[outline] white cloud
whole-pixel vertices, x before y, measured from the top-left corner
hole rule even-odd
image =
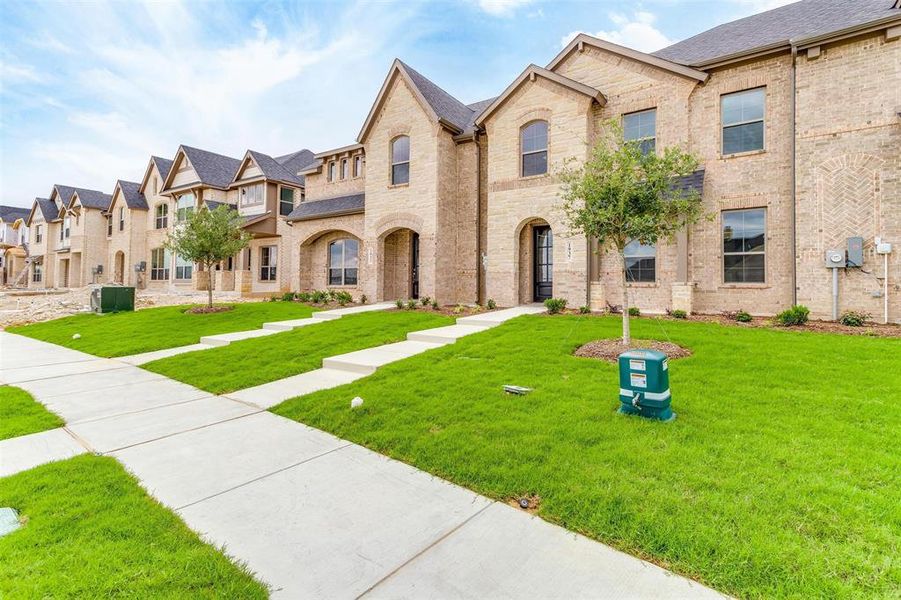
[[[3,59],[0,63],[0,85],[4,85],[23,82],[36,83],[45,80],[36,70],[35,68],[29,65],[21,63],[15,63]]]
[[[618,28],[589,34],[610,42],[644,52],[656,51],[673,43],[669,38],[654,26],[656,15],[646,11],[635,11],[630,18],[620,13],[610,13],[609,18]],[[580,32],[571,32],[561,38],[561,47],[565,46]]]
[[[493,16],[505,17],[512,16],[518,8],[532,3],[532,0],[476,0],[480,9]]]

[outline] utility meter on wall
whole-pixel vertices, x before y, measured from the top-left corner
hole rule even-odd
[[[831,249],[833,250],[827,250],[825,254],[825,266],[828,268],[844,268],[846,264],[845,250]]]

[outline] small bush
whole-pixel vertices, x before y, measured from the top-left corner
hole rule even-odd
[[[557,314],[561,312],[566,306],[568,300],[561,298],[549,298],[544,301],[544,304],[547,309],[549,314]]]
[[[439,304],[437,300],[433,299],[431,303],[431,308],[434,310],[438,310],[439,308]]]
[[[422,306],[425,307],[430,305],[431,303],[431,298],[428,296],[423,296],[420,301]]]
[[[283,294],[282,300],[285,301],[293,301],[295,298],[295,293],[291,292],[287,292]]]
[[[628,310],[628,315],[631,317],[636,317],[640,316],[640,309],[637,307],[630,307]]]
[[[367,296],[364,294],[362,294],[360,298],[360,303],[362,304],[366,304],[368,300]]]
[[[275,302],[279,301],[279,297],[274,295],[269,298],[270,303],[271,302]]]
[[[395,304],[398,309],[402,309],[404,308],[404,304],[403,300],[399,299],[398,298],[395,302]]]
[[[860,327],[864,325],[866,321],[870,319],[871,316],[867,313],[854,311],[846,311],[841,315],[840,320],[841,324],[852,327]]]
[[[327,303],[330,298],[329,292],[325,291],[318,290],[314,290],[311,294],[311,302],[318,304]]]
[[[349,303],[353,301],[352,295],[346,291],[339,291],[334,294],[334,298],[340,306],[344,306]]]
[[[453,308],[452,312],[455,314],[461,314],[465,312],[466,311],[466,307],[462,304],[458,304]]]
[[[486,305],[489,310],[493,310],[497,308],[496,302],[492,299],[488,298]]]
[[[797,326],[805,324],[808,320],[809,314],[809,310],[806,306],[800,305],[796,305],[776,315],[776,320],[779,325],[784,326]]]
[[[688,317],[686,310],[676,309],[672,311],[671,312],[671,316],[676,319],[686,319]]]
[[[752,316],[747,312],[743,310],[738,310],[734,316],[734,320],[743,323],[748,323],[752,321]]]
[[[408,310],[414,310],[417,308],[417,304],[418,304],[416,299],[409,299],[407,302],[406,306]]]
[[[590,314],[591,310],[589,306],[585,305],[579,307],[579,313],[584,315],[586,314]]]

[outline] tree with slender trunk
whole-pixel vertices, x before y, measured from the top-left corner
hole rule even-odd
[[[242,226],[242,219],[234,208],[226,205],[221,205],[211,211],[205,208],[190,213],[185,221],[177,225],[169,234],[163,246],[184,259],[200,265],[209,273],[208,291],[208,307],[213,308],[213,269],[215,265],[236,255],[248,245],[251,237]]]
[[[677,232],[695,223],[703,217],[701,198],[697,190],[681,185],[681,179],[695,172],[699,163],[696,157],[676,147],[668,147],[660,151],[644,152],[640,141],[625,141],[621,125],[616,120],[604,123],[602,136],[591,150],[588,158],[582,165],[570,158],[556,174],[562,184],[560,194],[563,209],[569,229],[597,241],[597,252],[615,251],[621,259],[622,301],[622,341],[625,346],[631,345],[627,266],[625,254],[626,246],[633,240],[650,246],[662,239],[672,239]]]

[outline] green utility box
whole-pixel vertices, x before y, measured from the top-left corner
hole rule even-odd
[[[91,297],[91,307],[94,312],[101,313],[132,311],[134,310],[134,304],[135,288],[124,286],[103,286],[93,290]]]
[[[620,383],[620,413],[636,415],[663,421],[673,420],[676,415],[671,409],[671,398],[668,373],[668,363],[666,355],[660,351],[639,349],[625,352],[618,356]]]

